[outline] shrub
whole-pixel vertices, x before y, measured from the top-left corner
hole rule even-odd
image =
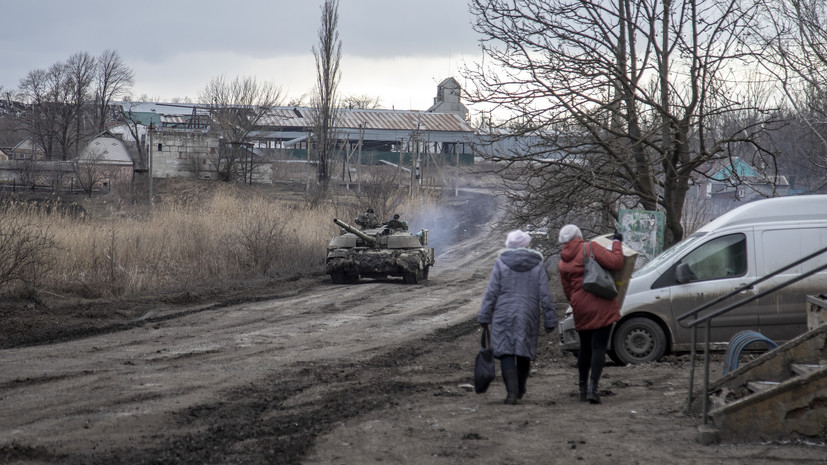
[[[49,228],[37,220],[39,216],[35,208],[11,202],[3,202],[0,206],[0,289],[17,284],[22,284],[28,288],[33,288],[39,279],[43,277],[48,268],[47,251],[55,246],[54,240]]]

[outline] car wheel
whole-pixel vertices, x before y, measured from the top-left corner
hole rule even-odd
[[[654,321],[647,318],[638,317],[622,322],[615,330],[612,342],[612,352],[616,355],[612,359],[623,364],[635,364],[658,360],[665,354],[667,342],[665,334],[661,327]]]

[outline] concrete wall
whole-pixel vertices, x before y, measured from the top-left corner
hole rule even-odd
[[[215,169],[211,161],[217,158],[219,150],[219,143],[218,138],[211,134],[166,130],[153,131],[151,149],[153,177],[158,178],[183,177],[195,177],[205,179],[215,179]]]

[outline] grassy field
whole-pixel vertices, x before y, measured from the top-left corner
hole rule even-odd
[[[370,204],[382,219],[396,212],[409,216],[439,200],[439,191],[424,191],[412,198],[405,189],[381,179],[365,184],[360,193],[333,183],[329,194],[323,198],[304,191],[304,183],[289,185],[247,185],[177,179],[168,179],[157,182],[154,205],[151,210],[145,205],[134,206],[113,194],[75,200],[84,210],[60,208],[57,199],[48,199],[35,203],[21,199],[4,201],[0,210],[0,293],[35,296],[39,293],[87,298],[136,296],[147,293],[180,292],[207,286],[231,286],[249,279],[279,279],[323,273],[326,243],[339,231],[332,218],[352,219]]]

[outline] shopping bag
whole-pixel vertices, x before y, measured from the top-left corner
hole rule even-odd
[[[587,255],[585,243],[583,248],[584,264],[584,268],[583,289],[604,299],[614,299],[618,294],[612,273],[601,266],[595,259],[591,243],[589,243],[589,254]]]
[[[493,354],[493,350],[490,346],[490,338],[488,325],[485,325],[481,337],[481,347],[476,357],[474,376],[474,381],[475,393],[480,394],[486,392],[491,382],[495,377],[495,364]]]

